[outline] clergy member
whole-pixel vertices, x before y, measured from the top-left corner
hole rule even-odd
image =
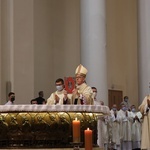
[[[64,80],[60,78],[59,78],[55,81],[55,85],[57,90],[51,94],[49,98],[47,100],[47,105],[60,105],[69,104],[71,103],[71,99],[72,95],[68,94],[67,93],[67,92],[64,88]]]
[[[92,105],[93,103],[93,97],[92,99],[93,92],[90,86],[87,85],[85,79],[86,79],[86,75],[88,71],[87,70],[84,66],[80,64],[76,69],[75,72],[76,88],[74,89],[72,95],[73,93],[73,104],[89,105]]]
[[[121,121],[118,115],[117,105],[115,104],[114,103],[110,112],[111,113],[110,120],[111,132],[111,136],[113,137],[111,137],[113,144],[114,142],[113,148],[116,150],[121,150],[120,134],[120,123]]]
[[[138,111],[137,113],[135,105],[132,105],[131,107],[131,111],[134,121],[133,119],[132,128],[132,149],[135,150],[140,150],[141,148],[141,130],[142,118],[141,120],[142,116],[141,112]]]
[[[4,105],[13,105],[15,100],[15,93],[14,92],[10,92],[8,95],[8,100],[6,104]]]
[[[147,95],[144,99],[142,103],[139,107],[140,112],[142,113],[144,117],[143,119],[142,128],[142,132],[141,145],[141,149],[150,149],[150,95]]]
[[[128,107],[126,105],[122,104],[121,103],[121,108],[118,112],[118,116],[120,119],[120,136],[122,148],[122,150],[132,150],[132,127],[133,117],[131,112],[129,110],[128,112]]]

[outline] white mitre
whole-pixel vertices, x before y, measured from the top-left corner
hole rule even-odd
[[[79,75],[86,76],[86,75],[88,71],[84,66],[80,64],[76,69],[75,71],[75,75]]]

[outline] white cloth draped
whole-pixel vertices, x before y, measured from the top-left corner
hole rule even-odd
[[[96,106],[92,105],[0,105],[0,112],[10,112],[8,111],[16,112],[14,111],[19,112],[17,111],[22,112],[34,111],[43,112],[49,111],[52,112],[59,112],[63,111],[72,112],[86,112],[101,113],[105,115],[109,114],[110,113],[109,110],[108,106],[104,106],[100,105]]]

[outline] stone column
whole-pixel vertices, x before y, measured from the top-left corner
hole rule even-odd
[[[13,70],[14,72],[13,66],[14,68],[13,53],[14,48],[13,43],[13,38],[14,32],[13,27],[13,1],[7,0],[1,0],[1,33],[0,31],[1,37],[1,91],[2,95],[1,96],[2,100],[2,104],[7,102],[6,101],[8,96],[7,96],[10,91],[13,91],[14,75]]]
[[[88,85],[97,87],[98,93],[97,99],[104,101],[105,105],[109,104],[108,103],[108,99],[107,78],[107,66],[106,61],[107,63],[106,56],[106,32],[105,11],[105,0],[81,0],[81,63],[88,69],[87,80],[86,80]]]
[[[105,105],[109,104],[108,103],[108,99],[107,78],[107,74],[106,53],[106,33],[105,14],[105,0],[81,0],[81,62],[88,70],[87,81],[88,85],[97,87],[98,93],[97,99],[104,101]],[[101,126],[101,122],[102,121],[98,120],[98,138],[97,142],[100,147],[103,147],[101,135],[102,135]]]
[[[1,59],[1,10],[0,12],[0,61]],[[1,91],[1,86],[2,88],[1,83],[2,85],[1,80],[0,81],[0,98],[1,96],[2,98]],[[0,73],[1,71],[1,60],[0,62]],[[0,1],[0,11],[1,9],[1,0]],[[0,79],[1,79],[1,73],[0,75]]]
[[[2,88],[1,86],[2,95],[1,100],[2,98],[2,104],[6,103],[8,92],[12,91],[15,92],[16,96],[15,104],[29,104],[31,99],[33,98],[34,88],[34,45],[33,47],[34,41],[34,31],[33,24],[34,20],[33,11],[34,6],[33,8],[34,1],[32,0],[2,0],[1,3],[1,38],[1,56],[2,60],[1,69],[2,78],[1,76]]]
[[[150,19],[149,15],[150,11],[150,1],[148,0],[139,0],[138,3],[138,44],[139,68],[139,103],[141,103],[143,99],[146,95],[150,93],[150,65],[149,61],[150,53],[150,40],[149,42],[150,36]]]

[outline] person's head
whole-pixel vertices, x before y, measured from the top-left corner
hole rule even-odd
[[[64,80],[62,78],[58,78],[55,82],[56,89],[59,91],[62,91],[64,88]]]
[[[39,97],[43,97],[44,96],[44,92],[43,91],[39,91],[38,95],[39,93]]]
[[[123,111],[127,111],[128,109],[125,104],[121,104],[121,108]]]
[[[136,106],[134,105],[131,106],[131,111],[134,112],[136,112]]]
[[[104,102],[102,101],[100,101],[100,105],[104,105]]]
[[[93,92],[97,93],[97,88],[95,87],[91,87]]]
[[[124,101],[127,102],[128,102],[128,96],[124,96]]]
[[[76,83],[78,85],[82,85],[80,84],[85,83],[85,80],[87,72],[88,72],[86,68],[80,64],[76,69],[75,73]]]
[[[93,97],[96,98],[97,94],[97,88],[95,87],[91,87],[93,92]]]
[[[115,104],[113,104],[112,109],[113,111],[117,111],[117,105]]]
[[[12,102],[16,101],[15,100],[15,93],[14,92],[10,92],[8,95],[8,100]]]
[[[36,100],[34,99],[32,99],[31,102],[31,104],[38,104]]]

